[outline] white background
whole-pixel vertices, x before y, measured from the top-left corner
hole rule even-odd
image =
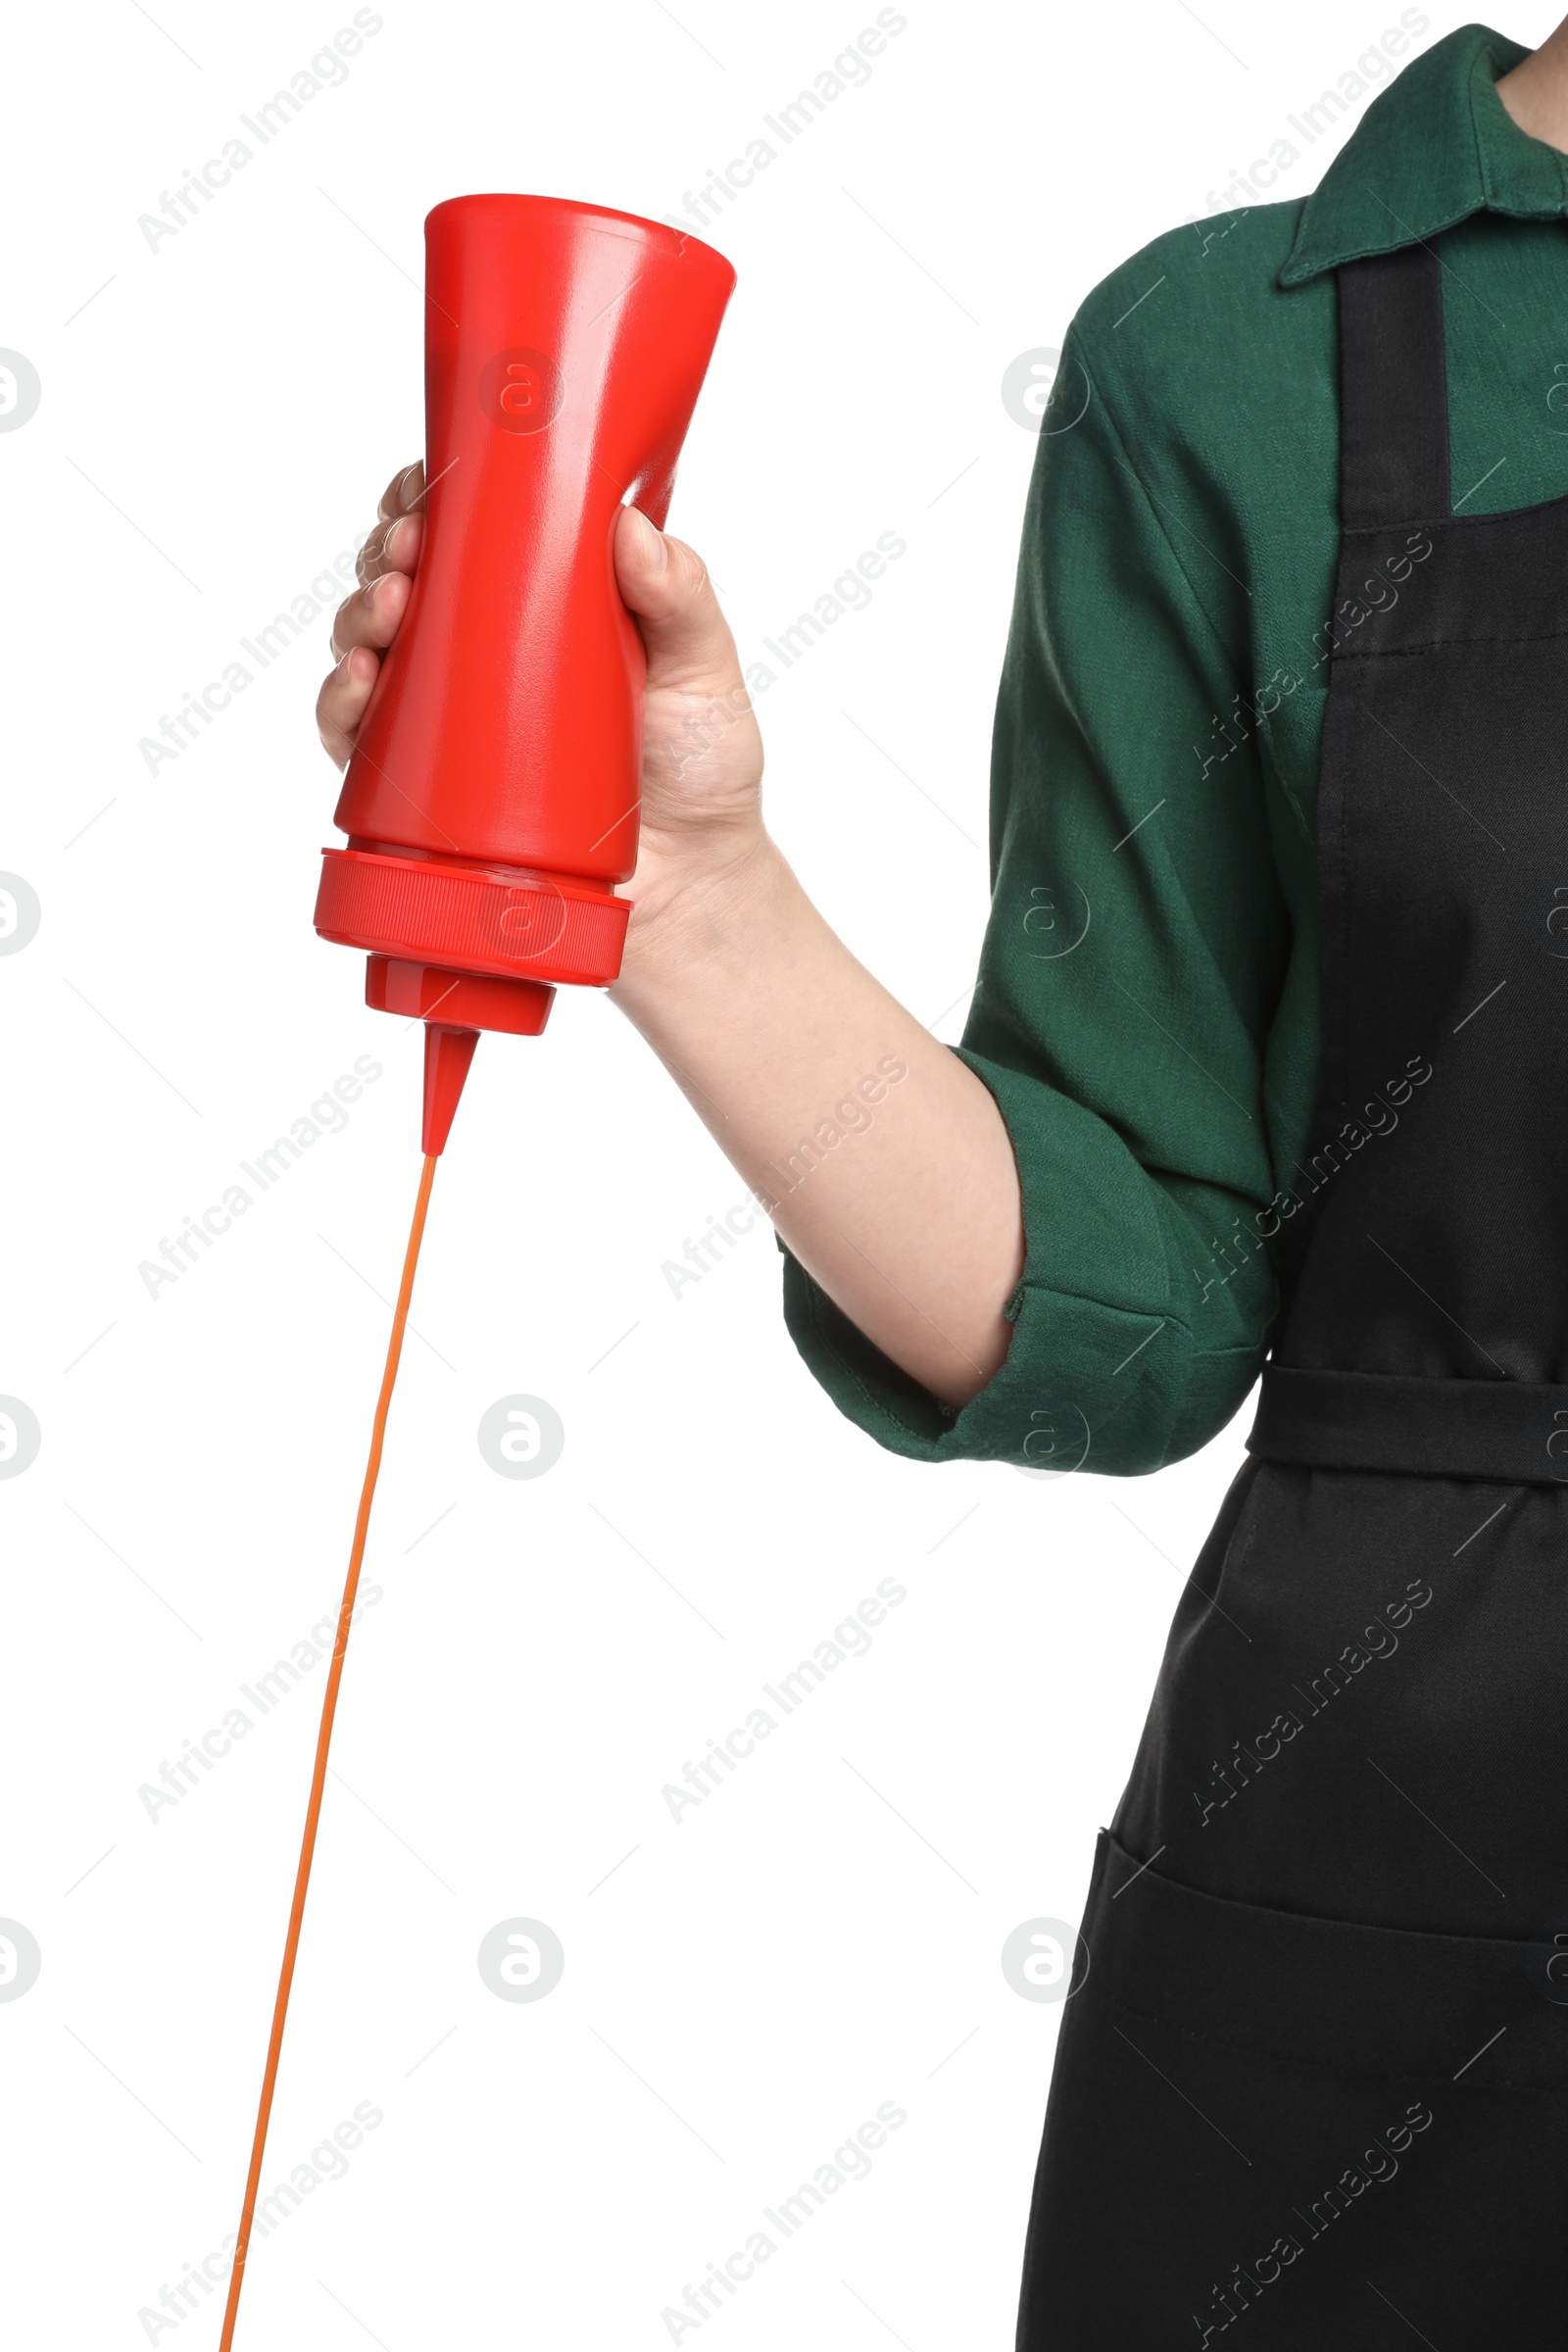
[[[452,193],[519,188],[667,214],[876,19],[869,3],[614,0],[584,10],[391,0],[351,67],[179,232],[151,250],[137,221],[353,18],[336,0],[248,9],[103,1],[15,31],[4,174],[12,246],[0,338],[40,371],[38,414],[0,441],[9,728],[0,860],[42,900],[37,939],[0,963],[8,1141],[0,1385],[39,1417],[39,1458],[0,1488],[0,1911],[38,1938],[38,1983],[0,2010],[1,2335],[23,2345],[217,2345],[221,2290],[174,2323],[159,2299],[234,2230],[315,1735],[320,1667],[156,1821],[137,1792],[336,1604],[417,1161],[418,1033],[363,1007],[361,958],[318,942],[309,920],[336,782],[313,736],[324,618],[154,777],[137,746],[369,526],[381,483],[420,448],[421,216]],[[1115,1807],[1180,1584],[1241,1452],[1245,1417],[1195,1461],[1141,1484],[900,1463],[840,1419],[788,1346],[765,1230],[675,1298],[662,1267],[744,1190],[628,1027],[603,1000],[564,992],[542,1042],[485,1039],[438,1183],[367,1573],[381,1594],[355,1632],[266,2176],[274,2186],[365,2101],[384,2120],[253,2252],[240,2346],[663,2345],[663,2313],[886,2101],[907,2116],[874,2160],[684,2343],[923,2351],[1010,2343],[1022,2228],[1059,2009],[1018,1998],[998,1956],[1020,1921],[1078,1917],[1098,1828]],[[947,1039],[958,1036],[984,912],[988,736],[1032,442],[998,390],[1017,353],[1055,344],[1089,286],[1156,232],[1226,205],[1228,183],[1399,17],[1380,0],[1138,0],[1115,11],[911,0],[883,56],[708,231],[741,272],[670,518],[708,557],[748,658],[887,530],[909,552],[762,701],[772,823],[820,904],[869,964]],[[675,1823],[660,1793],[888,1576],[907,1593],[875,1636],[706,1802]],[[367,1053],[385,1075],[193,1269],[150,1298],[137,1267]],[[562,1462],[534,1482],[494,1476],[474,1440],[483,1409],[516,1391],[549,1398],[567,1432]],[[481,1936],[522,1914],[561,1936],[565,1977],[537,2004],[497,2000],[475,1965]],[[1337,142],[1323,138],[1277,190],[1304,194]],[[1535,6],[1504,28],[1539,40],[1555,12]]]

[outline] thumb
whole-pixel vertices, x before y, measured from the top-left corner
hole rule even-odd
[[[615,571],[620,594],[638,621],[647,648],[650,688],[719,690],[739,679],[739,663],[732,634],[717,602],[706,566],[688,544],[661,532],[637,508],[625,507],[618,517],[614,545]]]

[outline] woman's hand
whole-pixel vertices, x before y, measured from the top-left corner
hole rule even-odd
[[[660,1055],[800,1259],[875,1345],[941,1399],[959,1406],[988,1382],[1004,1356],[1011,1332],[1003,1311],[1024,1263],[1020,1188],[1006,1132],[989,1090],[860,966],[824,921],[763,829],[760,812],[761,747],[732,639],[700,558],[628,508],[616,519],[615,577],[647,645],[641,846],[621,975],[611,994]],[[413,466],[391,483],[359,562],[361,586],[338,611],[332,637],[337,663],[320,690],[317,714],[323,744],[340,766],[350,758],[383,654],[404,618],[422,536],[423,469]]]
[[[321,743],[340,769],[348,764],[379,667],[380,655],[391,643],[406,611],[422,536],[423,466],[416,462],[396,475],[378,503],[377,521],[360,551],[356,566],[360,587],[337,609],[330,640],[335,664],[320,688],[316,708]]]
[[[635,508],[623,508],[617,520],[614,555],[619,593],[638,620],[648,653],[639,862],[627,891],[635,906],[626,948],[630,971],[692,913],[694,902],[737,882],[766,852],[760,813],[761,744],[732,638],[703,563],[686,543],[662,534]],[[389,483],[358,562],[359,588],[339,607],[331,636],[336,664],[321,686],[316,712],[322,745],[341,768],[350,758],[380,663],[406,613],[422,539],[423,467],[416,462]]]

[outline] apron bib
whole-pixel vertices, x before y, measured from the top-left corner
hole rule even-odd
[[[1284,1303],[1249,1451],[1179,1607],[1131,1782],[1096,1858],[1075,1989],[1064,2012],[1026,2248],[1019,2352],[1131,2352],[1234,2341],[1263,2352],[1568,2346],[1568,498],[1500,515],[1467,515],[1449,494],[1443,270],[1437,248],[1418,246],[1340,268],[1342,536],[1318,814],[1325,1036],[1316,1143],[1261,1223],[1279,1247]]]

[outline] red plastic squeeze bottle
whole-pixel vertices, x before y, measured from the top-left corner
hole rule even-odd
[[[375,685],[335,813],[349,846],[326,850],[315,919],[322,937],[370,951],[366,999],[373,1006],[426,1021],[424,1152],[441,1152],[479,1030],[538,1034],[560,981],[605,987],[616,977],[630,903],[612,891],[634,871],[638,831],[644,649],[614,583],[612,541],[620,505],[632,502],[662,526],[682,444],[736,274],[720,254],[671,226],[591,205],[517,195],[476,195],[442,203],[426,218],[426,528],[409,609]]]

